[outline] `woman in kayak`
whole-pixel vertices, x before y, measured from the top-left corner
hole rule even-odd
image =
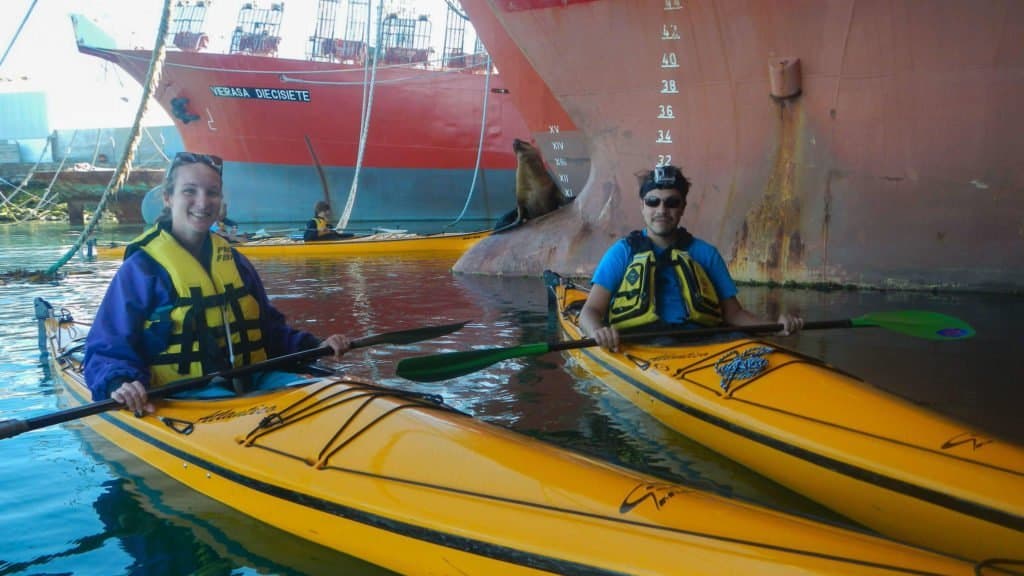
[[[184,152],[176,155],[167,173],[163,189],[164,209],[155,226],[128,244],[122,266],[111,281],[87,337],[84,364],[85,378],[95,401],[110,397],[137,413],[153,410],[146,391],[178,380],[189,379],[320,346],[329,346],[338,358],[351,346],[349,337],[337,333],[322,341],[312,334],[288,326],[283,315],[270,304],[260,278],[250,261],[233,249],[226,240],[210,231],[222,204],[222,160],[216,156]],[[246,381],[222,382],[182,394],[194,397],[227,396],[250,389],[274,388],[302,378],[298,374],[272,371],[257,373]]]
[[[619,331],[642,327],[649,330],[709,326],[725,324],[738,326],[760,324],[765,322],[742,307],[737,297],[737,289],[719,252],[713,245],[694,237],[679,224],[685,209],[690,183],[676,166],[661,166],[644,175],[639,190],[645,227],[642,231],[635,231],[609,248],[594,271],[590,293],[580,315],[580,325],[586,335],[608,349],[618,350]],[[785,335],[799,330],[804,323],[801,317],[784,313],[777,318]]]
[[[233,220],[228,217],[227,212],[228,202],[222,202],[218,217],[211,227],[211,231],[216,233],[227,239],[230,243],[238,243],[243,242],[247,239],[245,235],[238,235],[238,224]]]
[[[330,225],[331,213],[331,209],[330,204],[326,201],[319,201],[315,204],[314,211],[314,217],[307,222],[303,237],[304,241],[330,240],[334,240],[352,237],[354,234],[342,234],[335,231]]]

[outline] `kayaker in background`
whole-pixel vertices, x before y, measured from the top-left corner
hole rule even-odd
[[[250,261],[233,249],[226,240],[210,231],[222,204],[222,160],[216,156],[184,152],[176,155],[166,175],[163,194],[164,208],[155,226],[132,241],[126,249],[124,261],[112,280],[87,336],[84,363],[85,378],[95,401],[110,397],[137,413],[154,411],[146,390],[179,380],[192,378],[323,345],[332,348],[337,358],[350,348],[350,338],[337,333],[322,341],[312,334],[288,326],[283,315],[270,304],[260,278]],[[268,371],[255,374],[245,382],[218,382],[180,395],[192,397],[223,397],[253,389],[277,388],[304,377],[295,373]]]
[[[584,333],[606,349],[619,350],[619,331],[642,327],[651,330],[722,325],[744,326],[767,322],[743,308],[737,297],[737,289],[722,257],[714,246],[693,236],[679,224],[685,209],[690,183],[677,167],[669,165],[655,168],[642,178],[639,191],[645,228],[618,241],[607,250],[594,272],[591,291],[580,315],[580,325]],[[777,320],[784,328],[780,334],[789,334],[803,327],[803,320],[799,316],[783,313]]]
[[[245,241],[247,237],[238,234],[238,224],[227,216],[227,202],[222,202],[218,217],[211,227],[211,231],[216,233],[227,239],[229,242],[236,243]]]
[[[306,241],[327,240],[334,240],[352,236],[351,234],[345,235],[337,233],[331,226],[331,209],[330,204],[326,201],[318,201],[314,208],[314,218],[308,221],[302,238]]]

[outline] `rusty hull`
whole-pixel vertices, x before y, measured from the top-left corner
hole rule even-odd
[[[1013,0],[946,1],[888,0],[682,0],[639,1],[469,0],[466,5],[486,4],[586,137],[592,163],[589,180],[576,203],[509,234],[495,236],[464,255],[456,270],[493,274],[538,274],[547,267],[564,274],[588,274],[611,240],[642,224],[634,174],[670,157],[694,182],[683,223],[695,234],[717,245],[738,280],[819,283],[895,288],[1018,290],[1024,288],[1024,161],[1024,118],[1015,111],[1024,94],[1024,3]],[[800,60],[799,95],[789,99],[772,98],[769,65],[782,57]]]

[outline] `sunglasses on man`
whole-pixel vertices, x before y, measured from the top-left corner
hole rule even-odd
[[[667,209],[676,209],[682,206],[683,202],[681,198],[677,196],[671,196],[666,198],[650,195],[652,196],[645,196],[643,199],[644,204],[648,207],[655,208],[659,207],[663,202]]]

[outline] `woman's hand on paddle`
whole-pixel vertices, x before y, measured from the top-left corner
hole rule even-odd
[[[351,339],[345,335],[339,334],[334,334],[325,339],[321,345],[329,347],[334,351],[333,360],[339,360],[345,352],[351,348]]]
[[[136,380],[135,381],[125,382],[118,388],[111,393],[110,397],[117,402],[122,404],[138,416],[154,412],[155,408],[148,400],[148,394],[144,385],[140,381]]]
[[[777,335],[789,335],[799,331],[804,326],[804,321],[802,317],[793,314],[783,313],[778,318],[777,323],[783,325],[783,329]]]

